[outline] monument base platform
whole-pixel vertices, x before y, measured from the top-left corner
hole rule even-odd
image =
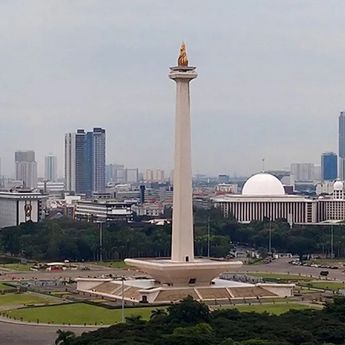
[[[125,259],[125,263],[130,266],[134,266],[141,271],[151,276],[159,285],[171,287],[183,286],[183,287],[196,285],[200,286],[204,285],[209,286],[214,278],[218,277],[220,273],[227,272],[242,266],[242,261],[222,261],[203,258],[196,258],[191,262],[178,262],[167,259],[156,259]]]
[[[118,280],[107,279],[77,278],[77,290],[82,292],[112,300],[116,300],[121,301],[123,299],[128,302],[137,303],[162,304],[167,304],[173,302],[177,302],[188,296],[192,296],[197,301],[226,303],[244,301],[252,299],[279,298],[292,297],[293,293],[294,284],[253,284],[217,279],[212,280],[211,286],[197,286],[171,287],[161,286],[152,279],[129,279],[122,282]]]

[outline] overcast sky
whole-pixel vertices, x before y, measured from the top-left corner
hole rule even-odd
[[[321,153],[328,150],[337,151],[337,124],[339,112],[345,109],[345,1],[233,0],[185,1],[145,0],[0,0],[0,119],[0,154],[3,174],[12,174],[14,170],[14,150],[34,149],[41,174],[44,166],[44,156],[50,152],[58,154],[60,174],[63,170],[64,133],[74,131],[78,128],[104,127],[107,132],[107,161],[142,168],[162,168],[168,171],[172,168],[175,95],[175,84],[167,78],[169,66],[175,65],[181,40],[186,41],[190,64],[196,66],[199,77],[191,83],[193,163],[194,173],[206,173],[251,174],[261,169],[261,158],[265,157],[267,169],[288,167],[291,162],[319,162]]]

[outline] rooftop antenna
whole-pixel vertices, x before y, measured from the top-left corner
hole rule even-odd
[[[265,158],[262,158],[262,171],[264,174],[265,170]]]

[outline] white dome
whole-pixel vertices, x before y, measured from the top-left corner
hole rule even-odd
[[[343,189],[343,182],[339,181],[336,181],[333,186],[334,191],[342,191]]]
[[[242,194],[245,195],[270,196],[277,195],[285,195],[285,191],[283,186],[281,182],[274,176],[270,174],[264,173],[259,173],[249,178],[244,185],[242,190]]]

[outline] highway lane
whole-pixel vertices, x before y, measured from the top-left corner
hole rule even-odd
[[[329,269],[312,267],[304,266],[292,265],[287,262],[292,259],[284,258],[274,260],[270,263],[266,264],[252,265],[244,265],[236,271],[241,272],[262,272],[283,273],[298,274],[312,276],[316,278],[320,276],[320,271],[329,271],[328,279],[334,280],[345,281],[345,276],[344,267],[340,267],[339,269]]]

